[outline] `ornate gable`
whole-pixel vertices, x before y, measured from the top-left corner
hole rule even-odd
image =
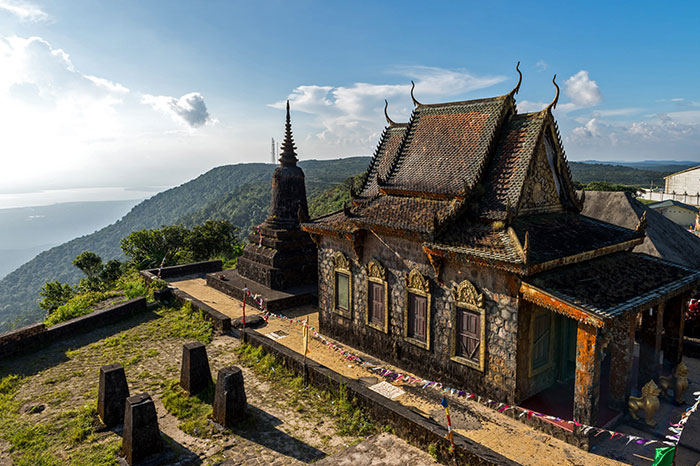
[[[539,143],[528,171],[528,175],[525,181],[518,208],[519,214],[527,214],[560,212],[564,209],[562,205],[559,193],[562,188],[562,181],[553,167],[556,162],[556,158],[550,163],[550,157],[552,153],[548,143],[542,138]]]

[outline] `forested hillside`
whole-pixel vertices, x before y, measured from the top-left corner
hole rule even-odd
[[[119,221],[92,234],[75,239],[44,252],[6,276],[0,283],[0,332],[40,320],[44,316],[37,304],[39,298],[38,291],[45,282],[55,280],[76,284],[83,274],[71,262],[77,255],[86,250],[95,252],[105,260],[122,257],[119,245],[121,239],[133,231],[180,223],[187,225],[200,223],[209,218],[229,220],[239,228],[239,235],[244,237],[251,226],[260,223],[266,216],[269,203],[271,175],[276,166],[269,164],[241,164],[218,167],[182,185],[163,192],[137,205]],[[332,188],[354,175],[365,170],[369,160],[366,156],[338,160],[322,161],[304,161],[299,163],[305,173],[309,200],[326,189]]]
[[[594,181],[599,181],[617,184],[631,185],[648,188],[652,184],[657,187],[664,187],[664,176],[688,167],[675,165],[664,165],[654,170],[633,168],[628,166],[602,164],[596,163],[568,162],[569,163],[574,180],[584,185]]]

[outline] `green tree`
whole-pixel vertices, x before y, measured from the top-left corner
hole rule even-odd
[[[44,298],[39,301],[39,306],[50,314],[62,305],[69,301],[75,294],[70,285],[61,283],[57,281],[49,282],[44,284],[39,293]]]
[[[74,259],[73,264],[81,270],[89,278],[98,277],[103,270],[103,266],[101,257],[95,253],[90,251],[83,251]]]
[[[119,260],[113,259],[105,263],[100,275],[101,281],[105,283],[109,287],[111,287],[123,273],[125,267]]]
[[[121,249],[128,256],[135,267],[139,269],[155,268],[159,267],[165,256],[165,265],[175,265],[177,252],[181,250],[185,239],[189,231],[180,225],[175,225],[171,226],[164,226],[159,229],[146,229],[134,232],[121,240]]]
[[[185,239],[184,249],[191,254],[192,260],[197,261],[205,260],[217,257],[224,257],[229,258],[235,254],[235,247],[238,243],[236,234],[237,230],[230,222],[221,220],[208,220],[204,224],[194,226]]]
[[[190,230],[180,225],[166,226],[157,229],[136,231],[132,233],[121,241],[122,250],[129,258],[133,266],[139,269],[155,268],[159,267],[165,256],[164,266],[219,258],[229,261],[235,259],[242,251],[242,247],[237,238],[236,234],[237,230],[230,222],[222,220],[209,220],[200,225],[195,226]]]

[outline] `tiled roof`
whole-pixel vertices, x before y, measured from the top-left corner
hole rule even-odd
[[[480,204],[480,216],[496,219],[506,218],[508,205],[513,209],[517,207],[532,157],[544,123],[544,117],[539,113],[530,113],[528,114],[516,114],[509,121],[502,132],[492,161],[486,174],[485,183],[486,193]]]
[[[567,303],[606,319],[617,316],[628,310],[639,310],[655,304],[666,295],[683,288],[700,284],[700,272],[685,268],[644,254],[630,253],[616,253],[591,260],[547,271],[528,278],[527,283]]]
[[[494,98],[430,105],[418,105],[414,111],[402,149],[385,183],[380,178],[380,186],[387,188],[422,193],[438,194],[448,196],[465,196],[465,187],[470,187],[479,182],[498,128],[510,100],[508,95]]]
[[[453,205],[450,201],[385,195],[381,195],[368,201],[352,207],[351,214],[348,218],[350,222],[360,226],[374,226],[383,227],[394,230],[400,230],[417,233],[424,235],[432,232],[435,224],[435,219],[440,217],[450,210]]]
[[[406,133],[408,124],[400,124],[394,123],[387,127],[383,134],[369,168],[364,185],[357,197],[366,198],[372,197],[378,194],[378,188],[377,177],[386,177],[398,153],[400,145]]]
[[[642,240],[643,235],[635,231],[576,214],[545,214],[514,218],[512,226],[520,243],[524,246],[526,233],[528,237],[528,265],[539,264],[591,251],[595,251],[637,239]]]
[[[467,225],[460,222],[454,224],[434,241],[426,244],[429,249],[459,254],[473,258],[519,265],[523,265],[523,259],[518,246],[506,228],[495,229],[490,226],[478,225]]]
[[[339,211],[313,220],[313,221],[302,224],[303,228],[308,231],[343,233],[351,233],[358,229],[354,224],[350,223],[342,211]]]

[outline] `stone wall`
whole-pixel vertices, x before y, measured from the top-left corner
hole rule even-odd
[[[147,307],[146,298],[136,298],[106,309],[94,312],[90,314],[67,321],[48,328],[42,323],[30,325],[8,333],[0,334],[0,357],[23,353],[47,346],[63,339],[129,318],[137,313],[145,311]]]
[[[321,332],[431,380],[436,380],[512,403],[515,395],[516,355],[516,342],[518,322],[518,308],[517,292],[519,284],[514,277],[494,269],[466,264],[446,263],[442,275],[444,285],[439,284],[420,243],[398,238],[377,237],[371,234],[365,240],[362,257],[358,260],[349,243],[324,236],[319,249],[319,316]],[[454,296],[452,291],[465,279],[470,281],[484,297],[486,344],[484,371],[453,361],[452,356]],[[406,278],[410,270],[416,268],[430,281],[431,293],[430,346],[427,350],[412,343],[404,338],[404,311],[407,299]],[[372,258],[377,259],[387,270],[389,305],[389,325],[386,333],[366,325],[367,299],[367,274],[365,266]],[[350,261],[352,277],[352,312],[349,319],[334,312],[333,255],[338,251],[342,251]]]

